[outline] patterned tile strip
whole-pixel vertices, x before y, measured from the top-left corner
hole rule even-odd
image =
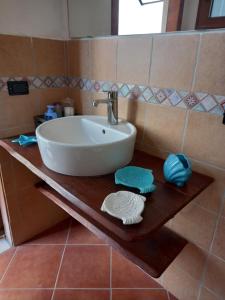
[[[98,81],[77,77],[55,76],[29,76],[27,77],[0,77],[0,91],[7,91],[7,81],[22,80],[27,80],[31,89],[41,88],[52,88],[71,87],[92,92],[102,92],[110,90],[114,91],[118,91],[118,95],[122,97],[126,97],[129,99],[138,99],[138,100],[156,104],[161,104],[189,109],[202,112],[208,112],[213,114],[222,115],[225,110],[225,96],[215,95],[210,95],[206,93],[194,93],[186,91],[177,90],[166,88],[158,88],[147,86],[138,85],[105,81]]]
[[[142,86],[134,85],[126,83],[116,83],[105,81],[97,81],[88,79],[80,78],[68,77],[69,87],[78,88],[89,91],[96,92],[102,92],[110,90],[118,91],[118,95],[122,97],[126,97],[129,99],[135,99],[151,103],[158,104],[162,104],[166,105],[179,107],[196,111],[212,113],[212,114],[223,115],[225,108],[225,96],[215,95],[211,95],[204,93],[196,93],[171,89],[168,88],[164,89],[146,86]]]

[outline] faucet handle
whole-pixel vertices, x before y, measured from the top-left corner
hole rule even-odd
[[[111,100],[117,100],[118,96],[118,92],[116,91],[103,91],[106,92],[108,95],[108,99]]]

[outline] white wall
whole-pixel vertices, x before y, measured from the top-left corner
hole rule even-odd
[[[184,6],[183,17],[182,21],[181,30],[194,30],[195,28],[196,19],[197,15],[199,0],[185,0]]]
[[[68,24],[67,15],[66,0],[0,0],[0,33],[7,34],[19,35],[34,36],[58,38],[60,39],[67,38]]]
[[[111,0],[69,0],[69,29],[71,37],[92,36],[96,36],[111,35]]]

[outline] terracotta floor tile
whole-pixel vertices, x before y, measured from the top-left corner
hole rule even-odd
[[[26,246],[22,246],[18,248],[16,254],[9,267],[9,268],[0,285],[0,288],[50,288],[54,286],[63,250],[63,246],[47,246],[43,245],[37,246],[28,245]]]
[[[57,286],[61,288],[109,288],[109,275],[110,267],[109,263],[110,259],[109,254],[109,246],[67,246],[65,252]]]
[[[71,220],[69,219],[58,224],[52,228],[38,235],[26,243],[27,244],[65,244],[68,232],[69,226]]]
[[[82,225],[74,220],[71,227],[69,236],[68,240],[68,244],[104,244],[106,243],[102,240],[98,238],[92,233]]]
[[[167,293],[165,290],[128,290],[124,289],[126,290],[113,290],[112,293],[112,300],[168,300]]]
[[[0,254],[0,277],[1,279],[7,267],[15,252],[16,248],[12,248]]]
[[[112,287],[115,288],[160,288],[161,286],[149,276],[146,274],[139,268],[124,257],[116,252],[117,251],[113,251],[112,260]]]
[[[108,300],[110,299],[110,295],[109,291],[99,290],[56,290],[53,300]]]
[[[0,290],[0,300],[51,300],[52,295],[52,291],[50,290]]]

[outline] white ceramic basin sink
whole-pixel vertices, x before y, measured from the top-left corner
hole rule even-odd
[[[136,128],[131,124],[121,120],[118,125],[109,125],[106,117],[96,116],[71,116],[52,120],[44,123],[35,130],[42,159],[45,165],[50,169],[57,172],[68,175],[81,176],[94,176],[108,174],[113,172],[117,169],[127,164],[131,161],[133,154],[136,135]]]

